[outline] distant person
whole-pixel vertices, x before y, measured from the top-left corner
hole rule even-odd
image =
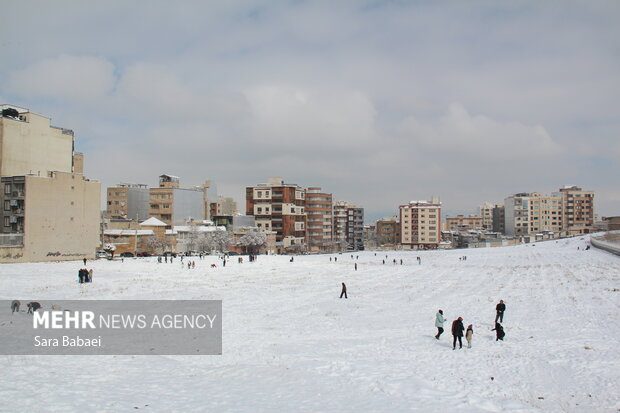
[[[468,348],[471,348],[471,344],[473,337],[473,325],[471,324],[469,325],[468,325],[465,336],[466,340],[467,340]]]
[[[345,299],[348,299],[347,293],[347,289],[345,284],[343,281],[342,286],[342,288],[340,297],[338,298],[342,298],[344,294]]]
[[[92,282],[93,270],[94,269],[90,269],[88,272],[88,282]]]
[[[496,306],[496,315],[495,322],[497,323],[498,319],[501,324],[503,321],[503,317],[506,307],[502,299]]]
[[[357,264],[356,262],[354,266],[355,270],[356,272],[357,270]]]
[[[19,300],[13,300],[11,304],[11,307],[12,313],[17,312],[19,312],[20,306],[21,304]]]
[[[504,336],[505,338],[505,333],[503,328],[500,323],[496,322],[495,324],[495,328],[490,331],[496,331],[496,341],[501,340],[503,341]]]
[[[458,339],[459,344],[459,348],[463,349],[462,348],[462,340],[464,328],[462,320],[463,320],[462,317],[458,317],[458,319],[454,320],[452,324],[453,346],[453,350],[455,349],[457,340]]]
[[[28,310],[27,314],[32,314],[37,311],[41,307],[40,303],[36,302],[30,302],[27,304]]]
[[[445,320],[445,319],[443,315],[443,310],[439,309],[436,315],[436,320],[435,324],[438,330],[437,335],[436,333],[435,337],[438,341],[441,335],[444,331],[443,327]]]
[[[84,266],[86,266],[87,260],[88,259],[84,257],[83,260]]]

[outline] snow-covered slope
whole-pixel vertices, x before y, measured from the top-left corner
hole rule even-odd
[[[172,264],[158,264],[155,259],[98,260],[87,265],[95,270],[93,284],[76,284],[76,274],[82,262],[0,265],[0,299],[42,300],[65,299],[223,299],[223,356],[49,356],[0,356],[0,411],[125,411],[328,412],[486,412],[514,411],[569,412],[612,412],[620,409],[620,258],[595,249],[583,251],[587,239],[572,239],[521,246],[489,249],[417,252],[362,252],[357,260],[345,253],[330,263],[329,256],[297,256],[292,264],[286,256],[261,257],[254,263],[230,261],[225,268],[208,268],[218,257],[196,260],[196,270],[182,269],[178,259]],[[473,349],[452,350],[449,325],[458,315],[474,327]],[[498,299],[506,301],[505,342],[496,342],[492,327]],[[445,335],[435,341],[434,317],[440,307],[448,318]],[[339,299],[341,281],[347,283],[349,299]],[[394,258],[404,260],[404,265],[391,263]]]

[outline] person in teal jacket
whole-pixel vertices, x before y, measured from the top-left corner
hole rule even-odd
[[[435,324],[438,329],[438,333],[434,336],[438,341],[441,335],[444,331],[443,327],[445,320],[443,315],[443,311],[440,309],[436,315],[436,320]]]

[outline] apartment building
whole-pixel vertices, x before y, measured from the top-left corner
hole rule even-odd
[[[504,204],[496,204],[493,209],[493,220],[492,231],[498,233],[505,234],[506,230],[505,229],[505,209]]]
[[[213,220],[213,217],[220,216],[233,216],[239,213],[236,203],[232,197],[227,197],[219,196],[217,201],[209,201],[209,210],[208,219]]]
[[[482,217],[475,215],[458,215],[455,217],[445,217],[444,230],[448,231],[471,230],[484,230],[484,221]]]
[[[192,189],[180,188],[180,179],[176,176],[163,174],[159,178],[159,187],[149,189],[149,216],[154,217],[166,224],[169,229],[176,225],[184,225],[190,221],[201,221],[205,219],[205,201],[206,199],[203,187],[191,188]]]
[[[149,201],[150,195],[148,186],[143,184],[133,184],[121,183],[114,187],[107,188],[106,217],[110,219],[126,219],[138,221],[142,221],[148,218],[149,210]]]
[[[100,183],[87,179],[79,172],[83,171],[83,155],[74,152],[74,132],[69,129],[52,126],[49,118],[12,105],[0,105],[0,167],[1,179],[0,204],[2,208],[0,220],[0,262],[22,262],[71,260],[94,257],[99,241],[100,203]]]
[[[399,218],[396,216],[385,218],[381,219],[376,222],[376,241],[379,246],[394,246],[400,244],[400,229],[401,231]]]
[[[367,249],[374,249],[378,247],[377,238],[376,225],[364,225],[364,248]]]
[[[545,235],[549,238],[559,237],[562,226],[562,196],[549,196],[542,193],[533,193],[521,193],[510,196],[504,200],[505,216],[505,231],[506,235],[519,237],[524,236],[534,236],[537,234]]]
[[[285,183],[281,177],[271,177],[268,182],[251,187],[246,187],[246,215],[254,215],[257,228],[261,231],[276,231],[276,248],[279,253],[297,249],[302,249],[306,247],[306,190],[298,185]]]
[[[493,203],[486,201],[479,208],[479,214],[482,220],[482,228],[489,231],[493,230],[493,211],[495,207]]]
[[[364,208],[357,207],[353,207],[347,208],[347,223],[346,228],[347,236],[346,240],[350,250],[359,251],[364,250]]]
[[[438,248],[441,241],[441,204],[436,196],[430,202],[425,200],[416,201],[412,201],[408,204],[399,206],[400,215],[401,237],[401,243],[405,249],[433,249]]]
[[[308,250],[312,252],[329,252],[333,250],[332,236],[333,228],[333,198],[331,194],[325,192],[319,187],[309,187],[306,192],[307,240]]]
[[[337,200],[333,202],[333,223],[332,227],[333,235],[333,241],[336,249],[345,250],[348,248],[347,235],[347,216],[348,218],[347,210],[355,206],[346,201]]]
[[[356,206],[348,201],[338,200],[333,202],[333,243],[336,249],[342,250],[364,250],[364,209]]]
[[[575,236],[589,233],[593,231],[594,223],[594,192],[577,187],[573,185],[562,187],[555,195],[561,197],[562,207],[562,235],[567,236]]]

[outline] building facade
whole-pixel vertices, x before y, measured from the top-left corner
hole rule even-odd
[[[347,209],[347,223],[346,228],[347,234],[347,238],[346,238],[349,250],[359,251],[364,250],[364,208],[358,207],[351,207]]]
[[[593,231],[594,223],[594,192],[580,188],[576,186],[566,186],[560,189],[558,193],[553,194],[561,197],[562,205],[562,231],[564,236],[575,236],[589,233]]]
[[[149,201],[150,195],[148,186],[143,184],[128,184],[122,183],[114,187],[107,188],[106,217],[110,219],[128,219],[138,221],[142,221],[148,218],[149,210]]]
[[[93,258],[100,243],[100,183],[85,178],[82,173],[84,156],[74,152],[74,135],[72,130],[53,126],[49,118],[32,113],[26,109],[8,105],[1,105],[0,128],[0,168],[2,187],[0,202],[2,209],[0,220],[0,262],[22,262],[72,260],[84,258]]]
[[[306,190],[298,185],[285,183],[281,177],[273,177],[266,183],[251,187],[246,187],[246,215],[254,215],[257,228],[261,231],[274,231],[276,235],[276,248],[279,253],[306,248]]]
[[[493,231],[493,212],[495,205],[492,203],[487,201],[482,204],[479,208],[479,214],[482,220],[482,228],[489,231]]]
[[[0,262],[31,262],[73,260],[84,258],[93,258],[100,242],[99,226],[100,218],[100,182],[87,180],[81,175],[64,172],[50,172],[46,177],[30,175],[6,177],[1,177],[2,193],[0,199],[3,209],[1,217],[2,229],[0,236]]]
[[[545,234],[547,238],[552,238],[559,237],[562,226],[562,198],[559,196],[550,196],[539,193],[521,193],[510,196],[504,200],[505,214],[505,235],[518,237],[529,236],[534,236],[537,234]]]
[[[434,249],[438,248],[441,241],[441,204],[438,198],[434,198],[430,201],[412,201],[408,204],[400,206],[401,243],[405,249]]]
[[[445,217],[444,230],[448,231],[469,230],[484,230],[484,221],[482,217],[475,215],[458,215],[455,217]]]
[[[165,223],[169,229],[176,225],[184,225],[190,221],[201,221],[205,219],[205,200],[204,191],[201,187],[189,189],[180,188],[180,181],[178,177],[170,175],[161,175],[159,178],[159,187],[149,189],[149,216],[154,217]]]
[[[505,229],[505,209],[504,204],[496,204],[493,209],[493,220],[492,231],[498,233],[505,234],[506,230]]]
[[[333,230],[333,199],[332,194],[323,192],[320,187],[308,187],[306,194],[307,234],[307,240],[308,250],[312,252],[329,252],[333,250],[332,236]]]
[[[239,213],[236,203],[233,198],[229,197],[224,197],[220,196],[217,201],[209,201],[209,210],[208,219],[212,219],[216,216],[233,216]]]
[[[378,246],[385,246],[387,247],[399,245],[401,236],[400,235],[400,222],[398,216],[393,217],[380,219],[376,223],[376,238]]]

